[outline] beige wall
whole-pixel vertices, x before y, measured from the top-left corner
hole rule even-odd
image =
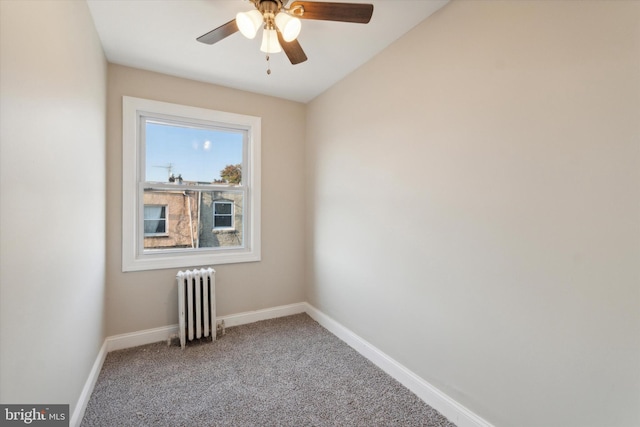
[[[540,427],[567,426],[640,426],[640,161],[640,2],[620,1],[454,1],[310,104],[307,115],[308,170],[308,300],[322,310],[496,426]]]
[[[105,165],[106,63],[87,5],[77,1],[59,1],[43,2],[2,0],[0,6],[0,275],[0,403],[70,403],[72,413],[104,339],[105,223]]]
[[[262,117],[262,262],[222,265],[216,266],[217,302],[218,315],[222,316],[304,301],[304,212],[304,183],[302,178],[304,169],[305,105],[274,98],[110,64],[108,73],[107,190],[107,334],[112,335],[177,324],[177,292],[175,282],[176,269],[122,273],[121,267],[122,167],[122,96],[131,96]]]

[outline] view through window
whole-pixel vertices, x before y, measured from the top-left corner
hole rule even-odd
[[[245,131],[221,128],[197,126],[192,124],[163,120],[153,117],[143,117],[145,148],[145,180],[144,196],[145,228],[144,247],[145,251],[185,248],[209,248],[242,247],[244,243],[243,228],[243,212],[245,189],[242,180],[246,135]],[[147,218],[147,212],[159,215],[159,205],[166,206],[169,215],[163,224],[160,219]],[[147,231],[147,224],[166,225],[165,232]]]

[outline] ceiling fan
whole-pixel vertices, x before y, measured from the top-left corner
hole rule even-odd
[[[197,41],[208,44],[213,44],[238,31],[248,38],[253,40],[261,27],[263,28],[263,36],[261,50],[268,54],[284,51],[291,63],[295,65],[307,61],[307,56],[296,39],[301,29],[300,19],[323,20],[366,24],[370,21],[373,11],[373,4],[326,2],[304,1],[294,1],[290,6],[286,7],[289,0],[250,0],[256,8],[248,12],[237,13],[236,18],[209,32],[197,38]]]

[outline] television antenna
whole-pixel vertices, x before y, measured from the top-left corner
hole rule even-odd
[[[169,182],[169,179],[172,175],[172,173],[174,165],[173,163],[169,163],[166,165],[154,165],[153,167],[159,168],[163,168],[167,170],[167,182]]]

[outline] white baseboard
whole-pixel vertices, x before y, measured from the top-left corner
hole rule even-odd
[[[83,418],[90,398],[98,378],[108,351],[106,339],[101,348],[89,374],[70,420],[70,427],[79,427]]]
[[[309,304],[306,304],[306,313],[329,331],[349,345],[362,355],[410,390],[426,403],[438,411],[458,427],[494,427],[490,423],[478,416],[462,405],[387,355],[383,352],[336,321]]]
[[[117,335],[106,338],[107,348],[108,352],[144,345],[167,340],[172,335],[179,333],[178,324],[173,325],[155,328],[136,332]]]
[[[371,344],[306,302],[218,317],[217,322],[224,320],[226,328],[301,313],[306,313],[321,325],[360,353],[410,390],[426,403],[438,411],[459,427],[494,427],[489,423],[424,380]],[[108,352],[164,341],[178,333],[178,324],[113,336],[106,338],[83,389],[71,419],[70,427],[78,427],[81,422],[92,392],[105,359]]]
[[[297,314],[304,313],[306,312],[308,304],[306,303],[296,303],[272,308],[254,311],[240,313],[232,315],[217,317],[218,321],[225,320],[225,327],[229,327],[252,323],[260,321]]]
[[[139,346],[167,340],[171,336],[179,333],[179,329],[178,324],[171,325],[135,332],[111,336],[106,339],[107,347],[107,352]],[[245,312],[231,315],[216,317],[217,322],[224,320],[226,327],[237,326],[280,317],[306,312],[307,303],[297,303],[294,304],[253,311]]]

